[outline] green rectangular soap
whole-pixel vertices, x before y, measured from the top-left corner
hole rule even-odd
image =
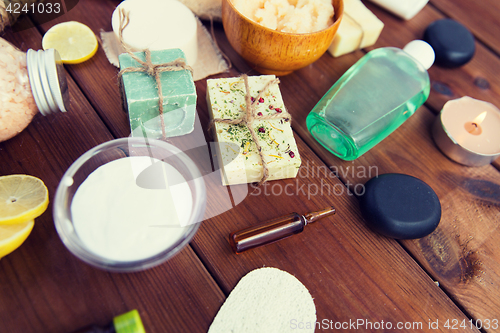
[[[159,97],[155,78],[144,72],[125,72],[122,76],[122,92],[124,100],[124,104],[129,116],[132,136],[144,136],[158,138],[162,138],[161,121],[159,110]],[[171,137],[187,134],[193,132],[197,98],[196,90],[192,75],[189,70],[160,72],[161,86],[164,100],[163,104],[164,110],[164,120],[166,136]],[[160,64],[170,62],[180,58],[186,59],[184,53],[179,49],[169,49],[157,51],[151,51],[151,60],[153,64]],[[142,67],[129,53],[124,53],[119,56],[120,70],[131,67]],[[145,62],[145,52],[138,52],[133,54]]]

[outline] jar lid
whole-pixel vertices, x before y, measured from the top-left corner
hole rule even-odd
[[[40,112],[44,115],[61,111],[66,112],[65,104],[69,104],[69,97],[66,78],[63,66],[58,52],[54,49],[36,51],[29,49],[27,53],[27,65],[31,88],[35,102]]]
[[[49,49],[45,51],[46,56],[45,59],[45,68],[47,72],[47,76],[50,90],[55,101],[61,112],[67,112],[65,105],[69,105],[69,94],[67,81],[65,72],[62,60],[57,50],[53,49]]]
[[[38,61],[39,67],[38,65],[40,80],[42,85],[42,89],[46,89],[46,87],[49,87],[49,93],[44,93],[45,98],[49,107],[49,113],[54,113],[58,111],[58,107],[55,102],[52,94],[50,90],[47,74],[45,58],[46,53],[40,51],[36,53]],[[40,90],[39,93],[40,95]]]
[[[30,84],[35,102],[41,114],[44,116],[51,112],[44,94],[39,94],[43,89],[39,73],[38,66],[38,61],[37,52],[31,49],[29,49],[27,53],[27,65]]]
[[[359,197],[361,210],[368,226],[372,229],[388,237],[399,239],[414,239],[423,237],[434,231],[437,227],[441,218],[441,207],[440,202],[436,194],[429,185],[417,178],[403,174],[394,174],[384,174],[370,179],[365,185],[365,193]]]

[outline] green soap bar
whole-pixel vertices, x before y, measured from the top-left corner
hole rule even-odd
[[[144,72],[126,72],[122,76],[124,103],[129,115],[132,136],[146,136],[154,138],[161,138],[162,134],[161,127],[161,120],[159,116],[159,98],[155,78]],[[160,72],[160,77],[164,102],[164,123],[167,137],[179,136],[192,132],[194,128],[197,95],[191,72],[187,70]],[[180,58],[186,59],[184,53],[179,49],[169,49],[157,51],[151,51],[151,60],[153,64],[160,64],[170,62]],[[124,53],[119,56],[120,70],[131,67],[141,67],[141,65],[128,54]],[[133,54],[145,62],[145,52],[138,52]]]

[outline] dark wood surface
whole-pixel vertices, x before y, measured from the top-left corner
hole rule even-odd
[[[247,197],[233,209],[204,221],[190,245],[165,264],[139,273],[121,274],[104,272],[83,263],[66,250],[55,231],[51,208],[37,219],[33,232],[20,248],[0,261],[0,332],[68,332],[90,323],[104,324],[114,316],[135,308],[140,310],[147,332],[206,332],[223,301],[242,277],[253,269],[261,267],[276,267],[295,275],[310,291],[315,301],[318,321],[346,322],[364,319],[372,322],[421,323],[424,332],[473,332],[469,320],[500,320],[500,239],[498,227],[500,218],[500,176],[498,163],[478,168],[465,167],[450,161],[437,150],[430,135],[430,127],[436,115],[447,100],[467,95],[500,105],[499,6],[496,0],[473,2],[465,0],[433,0],[411,21],[403,21],[369,2],[364,2],[386,25],[375,46],[334,59],[328,53],[312,65],[281,78],[280,86],[284,100],[294,118],[293,127],[303,163],[297,179],[273,181],[259,189],[242,185],[234,187],[236,192],[250,192]],[[434,65],[429,71],[433,87],[428,101],[405,124],[372,150],[353,162],[341,161],[319,146],[307,131],[305,120],[307,114],[334,82],[368,50],[385,46],[403,47],[411,39],[421,38],[427,25],[443,17],[455,18],[468,27],[476,36],[476,54],[471,62],[458,69],[442,69]],[[85,63],[65,67],[70,79],[71,107],[68,113],[45,116],[37,115],[27,129],[13,139],[0,144],[0,175],[20,173],[37,176],[47,184],[52,201],[60,178],[75,159],[101,142],[129,135],[128,117],[122,107],[117,82],[117,69],[109,63],[101,46],[96,55]],[[361,168],[379,173],[399,172],[416,176],[429,184],[439,196],[444,212],[436,232],[419,240],[396,241],[375,234],[364,225],[356,198],[347,191],[366,182],[371,175],[348,171]],[[339,214],[307,227],[303,234],[239,255],[231,253],[226,237],[231,231],[294,211],[304,213],[334,204]],[[8,31],[2,36],[23,50],[40,48],[42,34],[56,23],[73,20],[87,24],[95,33],[111,30],[110,16],[119,1],[81,0],[75,8],[57,19],[22,32]],[[231,48],[219,23],[215,23],[214,32],[220,47],[232,59],[233,67],[229,72],[212,77],[231,77],[245,73],[257,76]],[[220,207],[224,189],[216,177],[208,179],[208,215]],[[206,80],[196,81],[198,96],[197,110],[202,128],[207,128]],[[456,330],[444,326],[447,320],[466,321],[470,327]],[[307,189],[321,188],[324,183],[338,192],[309,195]],[[288,185],[294,195],[272,195],[279,189]],[[338,177],[326,171],[329,167],[340,170]],[[439,322],[438,330],[429,328],[429,322]],[[190,138],[171,141],[182,145]],[[490,332],[500,331],[500,327],[483,330]],[[210,168],[204,161],[199,168]]]

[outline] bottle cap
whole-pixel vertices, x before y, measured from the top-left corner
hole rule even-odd
[[[419,62],[427,69],[431,67],[434,62],[435,58],[435,54],[433,49],[431,45],[424,41],[420,40],[413,40],[406,45],[403,49],[403,51],[409,54]]]
[[[403,174],[384,174],[370,179],[365,185],[365,193],[359,197],[361,210],[366,222],[370,228],[388,237],[399,239],[414,239],[423,237],[434,231],[437,227],[441,218],[441,206],[438,197],[431,187],[421,180],[411,176]]]
[[[475,44],[473,35],[463,24],[451,19],[442,19],[432,22],[427,28],[424,33],[424,40],[428,42],[434,49],[436,54],[436,64],[440,66],[452,68],[462,66],[471,60],[475,52]]]
[[[116,333],[146,333],[139,314],[137,310],[133,310],[118,316],[113,319],[113,323],[115,328]]]
[[[37,106],[40,112],[44,115],[61,111],[66,112],[65,104],[69,104],[69,96],[67,83],[65,74],[61,59],[58,53],[55,49],[43,50],[36,51],[29,49],[27,53],[27,66],[31,89]]]

